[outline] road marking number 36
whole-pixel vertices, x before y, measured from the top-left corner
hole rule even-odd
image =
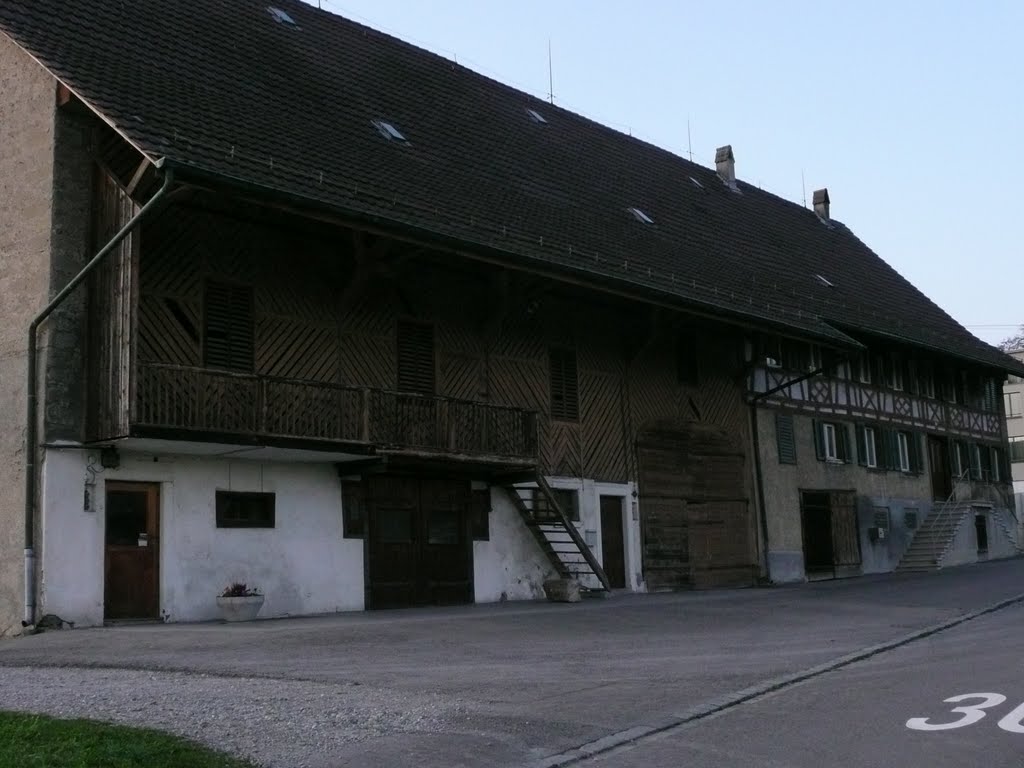
[[[933,722],[928,718],[917,717],[909,719],[906,723],[907,728],[923,731],[938,731],[959,728],[977,723],[986,716],[986,710],[999,706],[1006,701],[1006,696],[998,693],[969,693],[953,696],[944,700],[945,703],[958,704],[962,702],[976,702],[950,708],[951,712],[961,716],[957,719],[946,722]],[[998,727],[1008,732],[1024,734],[1024,702],[1004,716],[997,723]]]

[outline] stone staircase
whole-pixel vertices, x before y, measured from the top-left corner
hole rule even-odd
[[[930,515],[919,528],[896,569],[897,572],[926,571],[938,569],[959,528],[972,512],[977,503],[968,501],[948,501],[935,504]]]
[[[1018,540],[1016,534],[1017,522],[1012,513],[1002,509],[994,509],[992,517],[1009,542],[1013,545],[1018,554],[1024,554],[1024,548]],[[1012,522],[1007,518],[1012,517]]]

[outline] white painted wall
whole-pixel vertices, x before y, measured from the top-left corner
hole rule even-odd
[[[100,471],[96,476],[92,511],[83,510],[84,483],[89,476],[85,451],[49,450],[45,456],[42,471],[42,609],[82,625],[97,625],[103,621],[104,484],[106,480],[159,482],[161,486],[160,596],[161,612],[169,622],[217,619],[215,596],[229,583],[239,580],[258,587],[267,595],[261,618],[363,609],[363,541],[342,538],[340,482],[332,464],[267,463],[240,460],[123,454],[120,468]],[[276,496],[276,527],[272,529],[217,529],[215,523],[215,490],[219,490],[275,492]]]
[[[355,610],[364,608],[363,540],[343,539],[340,483],[333,464],[262,461],[165,454],[123,452],[119,468],[102,470],[96,454],[80,450],[49,449],[43,458],[41,494],[42,538],[41,611],[56,614],[83,627],[103,622],[105,501],[105,481],[157,482],[161,489],[160,578],[160,611],[168,622],[218,619],[215,597],[227,584],[239,581],[258,587],[266,596],[261,618]],[[476,602],[543,598],[543,582],[555,572],[504,490],[491,488],[490,540],[473,543]],[[607,484],[553,477],[552,486],[580,491],[580,533],[602,561],[599,496],[619,496],[622,501],[627,583],[630,590],[642,590],[639,522],[633,512],[633,484]],[[217,529],[215,515],[216,490],[275,492],[276,526],[272,529]],[[83,504],[86,482],[93,482],[90,510]]]
[[[477,602],[543,598],[543,581],[555,576],[555,572],[504,490],[491,488],[490,541],[474,543],[474,566],[475,598]],[[622,501],[627,588],[633,591],[642,591],[639,517],[633,515],[633,484],[615,484],[568,478],[551,477],[548,482],[553,488],[575,490],[579,493],[580,519],[576,526],[584,540],[592,543],[592,548],[599,562],[603,562],[600,510],[600,496],[618,496]]]
[[[506,492],[502,488],[491,487],[491,510],[489,520],[489,540],[473,542],[475,601],[479,603],[544,598],[543,581],[555,576],[555,572]]]

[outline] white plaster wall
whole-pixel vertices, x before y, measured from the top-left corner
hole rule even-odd
[[[948,567],[978,562],[977,539],[974,524],[974,511],[965,515],[957,530],[950,547],[940,563],[940,567]],[[989,521],[989,535],[990,541],[993,533],[991,521]]]
[[[543,582],[555,576],[555,572],[506,492],[502,488],[491,487],[491,510],[489,520],[489,540],[473,542],[475,601],[480,603],[510,600],[526,600],[544,597]]]
[[[490,541],[474,543],[474,566],[475,598],[477,602],[540,598],[544,596],[543,581],[554,576],[555,572],[505,491],[499,488],[491,488]],[[548,482],[553,488],[575,490],[579,493],[580,521],[575,524],[581,535],[591,546],[599,562],[603,563],[600,509],[600,496],[616,496],[622,500],[627,589],[635,591],[642,590],[640,533],[638,516],[633,514],[633,484],[600,483],[588,479],[551,477]]]
[[[363,541],[343,539],[340,484],[333,465],[260,462],[175,456],[123,455],[120,468],[101,471],[96,477],[93,511],[84,511],[83,492],[88,473],[86,452],[49,450],[44,458],[42,492],[43,539],[42,608],[83,625],[98,624],[103,620],[104,482],[108,480],[157,482],[161,483],[160,610],[167,621],[192,621],[218,618],[215,597],[229,582],[242,581],[259,587],[267,597],[260,617],[270,617],[363,609]],[[219,490],[275,492],[276,526],[272,529],[218,529],[215,524],[215,492]]]

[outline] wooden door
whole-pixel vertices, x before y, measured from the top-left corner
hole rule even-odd
[[[368,565],[369,605],[374,608],[400,607],[417,604],[418,598],[419,492],[419,482],[416,478],[387,476],[376,476],[371,478],[369,485],[368,543],[367,550]]]
[[[835,491],[829,494],[829,502],[832,532],[833,554],[833,564],[838,567],[848,567],[859,566],[861,562],[860,540],[856,506],[856,497],[853,492]]]
[[[927,439],[932,491],[934,500],[945,501],[951,496],[953,490],[952,483],[950,454],[947,439],[929,434]]]
[[[805,571],[809,573],[827,571],[834,571],[833,531],[829,494],[825,492],[802,492],[801,497],[801,514]]]
[[[104,613],[105,619],[159,619],[159,539],[160,521],[158,484],[107,482],[105,508],[105,562]]]
[[[422,479],[420,486],[420,515],[422,522],[422,535],[419,556],[418,603],[440,605],[472,602],[473,597],[472,568],[472,548],[469,527],[469,508],[470,490],[468,482],[442,479]]]
[[[610,581],[612,588],[626,588],[626,579],[622,503],[622,498],[613,496],[600,496],[601,527],[603,568]]]

